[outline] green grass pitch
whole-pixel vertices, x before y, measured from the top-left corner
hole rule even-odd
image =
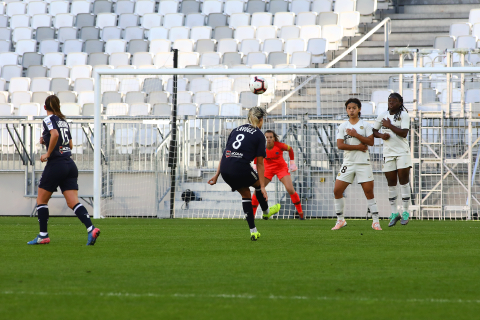
[[[411,221],[409,225],[388,228],[386,219],[381,222],[384,231],[376,232],[371,229],[371,221],[349,219],[347,228],[332,232],[333,220],[284,221],[280,220],[256,221],[261,237],[257,242],[250,241],[247,223],[241,220],[203,220],[107,219],[94,221],[102,232],[95,247],[86,247],[87,234],[82,224],[75,218],[50,218],[49,227],[51,243],[47,245],[28,246],[26,242],[34,238],[38,230],[37,218],[0,217],[0,319],[8,320],[29,319],[170,319],[435,319],[476,319],[480,311],[480,248],[479,239],[480,223],[463,221]]]

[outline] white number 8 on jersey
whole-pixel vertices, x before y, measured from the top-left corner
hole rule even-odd
[[[241,141],[243,141],[245,137],[243,134],[240,134],[236,136],[236,140],[232,145],[234,149],[238,149],[241,145]]]

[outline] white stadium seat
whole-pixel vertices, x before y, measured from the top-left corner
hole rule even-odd
[[[229,22],[229,26],[234,29],[235,29],[240,26],[246,26],[250,25],[250,23],[251,15],[247,13],[235,13],[231,15],[230,14]]]
[[[275,14],[273,22],[273,25],[278,28],[282,28],[284,26],[290,26],[295,24],[295,13],[291,12],[279,12]]]

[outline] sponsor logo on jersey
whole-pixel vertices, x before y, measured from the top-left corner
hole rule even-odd
[[[348,139],[353,138],[353,137],[347,134],[348,135],[344,135],[344,141],[346,141]]]
[[[66,146],[59,146],[59,151],[62,155],[64,152],[69,152],[71,151],[70,147]]]
[[[243,157],[243,153],[237,152],[233,152],[229,150],[227,150],[226,153],[226,158],[234,157],[235,158],[241,158]]]

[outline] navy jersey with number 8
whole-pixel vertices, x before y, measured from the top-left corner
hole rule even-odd
[[[266,140],[264,134],[259,129],[254,127],[249,124],[246,124],[233,129],[228,139],[222,158],[221,167],[229,166],[235,163],[244,163],[249,164],[257,157],[266,157]]]
[[[71,150],[69,144],[71,139],[71,135],[68,123],[64,120],[55,115],[50,115],[43,119],[43,126],[44,130],[42,134],[45,145],[48,151],[50,143],[51,135],[49,130],[57,129],[59,136],[55,147],[49,158],[49,163],[53,160],[71,158]]]

